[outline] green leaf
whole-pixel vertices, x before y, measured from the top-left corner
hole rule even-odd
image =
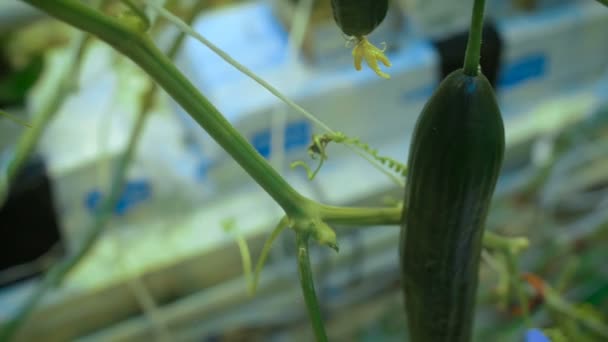
[[[43,68],[44,63],[43,56],[40,55],[33,58],[30,63],[21,69],[9,74],[7,77],[0,78],[0,103],[7,104],[14,104],[23,102],[28,92],[38,80]]]
[[[552,342],[566,342],[569,340],[568,339],[564,332],[558,328],[549,328],[544,330],[544,333],[549,337]]]

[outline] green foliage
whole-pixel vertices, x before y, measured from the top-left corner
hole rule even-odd
[[[548,328],[543,331],[547,337],[549,337],[552,342],[569,342],[568,338],[567,337],[564,333],[563,331],[558,328]]]
[[[0,76],[0,104],[18,105],[24,102],[27,94],[39,78],[42,72],[44,65],[44,59],[42,55],[38,55],[31,59],[29,63],[22,68],[15,70],[7,75]]]

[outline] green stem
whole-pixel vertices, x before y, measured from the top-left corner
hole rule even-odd
[[[250,295],[254,295],[257,290],[260,275],[273,244],[277,237],[287,228],[289,223],[287,217],[282,218],[266,241],[264,245],[255,268],[252,283],[250,283],[248,288]]]
[[[301,285],[307,309],[313,328],[317,342],[328,341],[324,326],[315,290],[310,263],[309,250],[308,244],[309,234],[302,232],[296,232],[297,252],[298,267]]]
[[[25,121],[11,114],[0,109],[0,116],[3,116],[12,121],[15,123],[16,123],[25,127],[31,127],[31,125]]]
[[[483,25],[483,21],[485,4],[485,0],[475,0],[473,10],[470,31],[466,51],[464,65],[464,73],[469,76],[477,76],[479,72],[480,53],[481,49]]]
[[[187,24],[191,25],[204,8],[209,4],[205,1],[196,1],[189,10],[186,18],[184,19]],[[186,37],[187,37],[187,33],[182,31],[178,35],[176,39],[173,42],[172,47],[171,45],[167,52],[167,57],[172,60],[174,60]]]
[[[160,50],[155,47],[151,40],[126,26],[116,19],[110,18],[74,0],[22,0],[65,22],[99,37],[136,63],[151,77],[205,129],[211,136],[290,216],[307,216],[306,211],[311,201],[302,196],[285,181],[253,147],[188,80]],[[240,94],[235,94],[236,100]]]
[[[8,164],[5,177],[0,184],[0,207],[6,199],[8,192],[9,186],[15,179],[25,164],[30,158],[36,147],[45,129],[55,116],[62,106],[71,91],[78,77],[83,58],[82,57],[91,38],[91,36],[81,33],[79,33],[70,52],[69,60],[66,72],[62,75],[53,89],[52,93],[47,97],[48,101],[43,104],[39,112],[34,115],[32,127],[24,131],[19,138],[15,147],[14,154]]]
[[[523,319],[528,328],[532,327],[530,318],[529,313],[529,306],[528,299],[523,287],[522,282],[520,279],[520,274],[518,264],[518,260],[516,256],[509,248],[504,251],[506,260],[506,264],[511,284],[512,292],[511,292],[518,301],[520,306]]]
[[[384,225],[399,225],[403,214],[403,209],[399,207],[373,208],[339,207],[324,205],[320,205],[319,209],[322,217],[328,224],[355,226]]]
[[[490,231],[484,231],[483,241],[484,247],[490,249],[504,251],[509,253],[516,254],[529,247],[529,240],[524,237],[504,237]]]

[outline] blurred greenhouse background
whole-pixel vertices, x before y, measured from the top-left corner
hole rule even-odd
[[[245,238],[255,262],[265,240],[280,219],[283,212],[187,114],[161,90],[152,101],[143,98],[150,81],[138,67],[97,39],[89,40],[76,72],[72,58],[79,33],[18,1],[0,1],[0,108],[21,122],[34,123],[54,99],[60,101],[34,152],[9,187],[6,174],[20,138],[33,129],[0,115],[0,277],[0,324],[12,319],[50,265],[73,252],[84,237],[111,185],[112,169],[126,145],[143,102],[151,105],[146,124],[109,226],[92,250],[58,287],[49,292],[16,337],[18,341],[313,341],[298,280],[293,232],[284,232],[274,245],[254,297],[248,295],[238,240]],[[608,8],[592,0],[489,0],[481,67],[495,87],[505,122],[508,152],[486,228],[504,235],[528,237],[531,246],[513,259],[498,253],[484,252],[475,327],[477,341],[521,341],[528,326],[543,328],[553,341],[608,341],[608,63]],[[384,42],[393,66],[385,69],[392,79],[381,79],[369,69],[354,70],[350,46],[332,19],[329,0],[280,0],[222,1],[158,0],[184,20],[192,16],[194,29],[332,128],[377,148],[378,153],[405,162],[414,121],[440,80],[462,63],[472,0],[392,0],[387,19],[368,39],[379,45]],[[323,133],[316,125],[189,36],[175,59],[176,65],[277,170],[299,191],[315,200],[334,205],[379,205],[402,200],[403,189],[345,146],[337,144],[328,147],[328,159],[315,179],[310,182],[304,169],[289,166],[299,160],[316,167],[307,152],[313,134]],[[397,255],[399,230],[394,226],[338,229],[340,253],[314,246],[313,257],[317,288],[331,341],[404,341],[406,329]],[[178,28],[159,16],[150,32],[160,47],[169,48]],[[530,285],[521,289],[529,308],[524,310],[508,282],[523,272]],[[124,16],[126,7],[118,1],[105,1],[104,12]],[[56,89],[66,86],[60,100]],[[66,83],[66,75],[77,75]]]

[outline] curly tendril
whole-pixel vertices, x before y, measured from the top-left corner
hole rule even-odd
[[[291,169],[299,166],[305,169],[309,180],[313,180],[320,170],[323,164],[328,158],[326,150],[328,145],[332,142],[334,143],[348,145],[354,147],[367,154],[382,165],[395,172],[403,176],[407,174],[407,166],[392,158],[380,155],[378,150],[371,147],[366,143],[361,142],[359,138],[352,138],[347,136],[341,132],[336,132],[331,134],[313,135],[311,144],[308,148],[308,153],[312,160],[320,160],[314,171],[304,161],[297,161],[291,164]]]

